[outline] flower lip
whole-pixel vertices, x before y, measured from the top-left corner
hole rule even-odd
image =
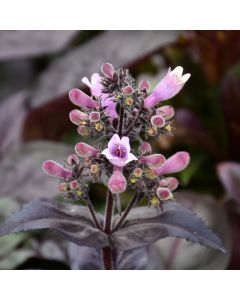
[[[126,159],[127,155],[127,151],[126,147],[122,144],[115,144],[109,149],[111,150],[109,150],[112,156],[117,157],[121,159]]]

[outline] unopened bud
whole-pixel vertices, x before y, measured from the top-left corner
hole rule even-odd
[[[89,118],[88,114],[85,113],[77,109],[75,109],[70,112],[69,117],[72,123],[76,124],[74,125],[79,125],[85,123],[82,121],[88,120]]]
[[[152,125],[160,128],[164,126],[165,125],[165,121],[164,117],[163,117],[159,115],[156,115],[151,118],[151,123]]]
[[[99,169],[99,165],[95,164],[94,164],[90,166],[90,171],[93,175],[94,174],[98,173]]]
[[[129,106],[132,106],[134,102],[133,98],[131,97],[127,97],[125,101],[125,104]]]
[[[147,131],[147,132],[149,135],[150,136],[156,136],[157,134],[157,128],[155,127],[150,127]]]
[[[174,108],[172,106],[166,105],[161,107],[160,107],[156,110],[156,114],[159,115],[160,115],[166,119],[164,120],[168,120],[172,118],[173,118],[173,117],[175,113]]]
[[[80,135],[85,136],[89,136],[90,134],[90,129],[87,127],[83,125],[79,126],[77,130]]]
[[[67,191],[68,189],[68,184],[64,182],[62,184],[61,182],[58,186],[58,191],[63,193]]]
[[[103,125],[101,123],[97,123],[95,124],[95,128],[97,131],[101,131],[103,129]]]
[[[124,94],[128,95],[132,95],[134,90],[133,89],[131,86],[127,86],[123,88],[123,90]]]
[[[98,122],[100,119],[100,113],[98,112],[91,112],[89,116],[91,122]]]
[[[150,144],[147,142],[143,142],[139,147],[139,152],[143,155],[144,155],[148,154],[152,152],[152,148]]]
[[[113,76],[115,72],[114,67],[113,68],[112,64],[108,63],[104,63],[101,67],[101,70],[103,74],[107,77],[111,79],[113,79]]]
[[[166,187],[171,191],[175,190],[178,186],[179,185],[179,181],[175,178],[173,177],[169,177],[167,178],[161,179],[159,183],[160,186],[162,187]]]
[[[69,185],[72,190],[74,190],[78,188],[79,186],[78,182],[76,181],[78,180],[74,180],[70,182]]]
[[[126,179],[123,175],[121,170],[115,170],[109,180],[108,185],[109,188],[112,193],[118,194],[124,192],[126,189],[127,183]]]
[[[159,199],[162,200],[168,200],[173,198],[173,196],[169,189],[167,188],[162,187],[158,187],[156,193]]]
[[[68,156],[67,161],[69,165],[75,165],[79,163],[79,160],[77,156],[78,155],[72,154]]]
[[[159,199],[155,196],[154,197],[150,199],[150,204],[153,206],[159,206],[160,204],[160,203]]]
[[[140,168],[135,168],[133,172],[133,175],[138,178],[140,178],[142,176],[143,172],[144,171]]]

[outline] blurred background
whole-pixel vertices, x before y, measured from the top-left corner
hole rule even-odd
[[[176,111],[172,134],[163,137],[153,144],[154,152],[160,152],[167,157],[180,150],[187,150],[191,156],[191,163],[178,177],[181,185],[176,194],[177,201],[194,210],[222,239],[228,251],[224,254],[175,238],[168,238],[156,243],[153,251],[154,263],[148,268],[165,269],[240,269],[240,79],[240,31],[0,31],[0,222],[27,202],[39,197],[58,198],[57,185],[58,181],[45,175],[40,167],[45,159],[53,159],[61,163],[73,151],[75,143],[80,140],[75,127],[68,119],[68,115],[73,106],[68,99],[68,90],[74,87],[82,88],[81,78],[100,71],[101,63],[110,62],[116,67],[127,67],[138,80],[149,79],[153,87],[157,84],[169,67],[183,66],[184,71],[193,75],[180,94],[165,104],[173,105]],[[0,269],[78,269],[81,264],[77,246],[65,241],[57,235],[48,231],[33,231],[0,238]],[[89,191],[95,207],[101,212],[104,208],[105,187],[97,185]],[[128,195],[124,195],[123,206],[127,203]]]

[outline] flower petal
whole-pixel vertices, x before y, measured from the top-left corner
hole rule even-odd
[[[118,144],[121,143],[120,136],[119,138],[118,134],[114,134],[108,143],[108,148],[111,149],[114,144]]]
[[[183,152],[178,152],[166,160],[166,161],[161,167],[156,169],[156,171],[159,176],[164,174],[173,173],[179,172],[186,168],[189,163],[190,159],[189,153],[182,151]]]
[[[131,149],[130,147],[129,138],[125,136],[121,138],[121,142],[126,148],[129,153]]]
[[[101,66],[101,70],[104,75],[109,78],[112,79],[115,71],[113,66],[111,66],[113,65],[109,63],[105,63]]]
[[[42,166],[45,173],[52,176],[61,177],[66,178],[64,177],[72,176],[72,171],[64,168],[63,166],[52,160],[48,160],[43,163],[43,166]]]
[[[85,108],[94,108],[98,107],[98,103],[97,102],[93,100],[86,94],[80,90],[75,88],[75,89],[70,90],[69,95],[69,97],[72,103],[78,106]]]

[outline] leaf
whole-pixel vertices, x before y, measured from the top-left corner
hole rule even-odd
[[[233,198],[239,205],[240,203],[240,163],[236,162],[226,161],[227,162],[222,162],[217,165],[217,171],[219,178],[221,181],[226,191],[232,199]]]
[[[8,97],[0,106],[0,155],[2,155],[8,151],[11,150],[20,144],[21,140],[22,128],[23,122],[26,115],[26,100],[28,95],[26,91],[22,91]]]
[[[79,31],[63,30],[54,30],[50,31],[42,30],[31,30],[33,31],[25,30],[19,30],[15,31],[9,30],[2,30],[0,33],[0,60],[18,59],[25,57],[32,57],[54,53],[59,51],[66,47],[71,40]]]
[[[68,240],[73,242],[81,246],[84,246],[100,248],[109,245],[105,234],[93,226],[91,219],[89,217],[89,213],[87,208],[81,206],[68,204],[62,204],[44,199],[37,199],[23,206],[23,209],[10,217],[5,223],[0,226],[0,236],[4,236],[16,232],[38,229],[51,229],[60,233]],[[102,221],[101,214],[97,217]]]
[[[79,86],[81,78],[85,76],[89,77],[94,72],[100,71],[101,64],[107,61],[113,63],[114,67],[127,66],[131,65],[155,51],[171,43],[175,42],[179,33],[178,31],[107,31],[70,52],[53,61],[40,78],[31,100],[32,107],[36,108],[64,94],[68,93],[69,89]]]
[[[185,191],[181,192],[178,192],[176,196],[179,203],[191,209],[201,217],[208,226],[212,228],[217,235],[221,238],[227,251],[225,254],[213,249],[206,248],[197,244],[193,244],[182,239],[171,237],[157,241],[155,244],[156,255],[158,258],[159,269],[173,269],[171,270],[180,269],[203,270],[212,269],[217,270],[222,269],[226,269],[228,266],[230,258],[232,255],[232,235],[230,226],[225,209],[214,197],[208,194],[197,193],[192,191]]]
[[[53,197],[58,194],[57,187],[59,180],[56,178],[48,176],[42,171],[42,164],[44,160],[53,158],[61,163],[66,159],[67,155],[71,154],[73,150],[71,147],[60,143],[48,142],[42,142],[33,142],[24,144],[18,149],[12,151],[5,155],[0,164],[0,176],[1,180],[0,191],[0,197],[6,196],[9,197],[15,197],[23,199],[27,201],[37,197]]]
[[[119,250],[129,250],[147,245],[167,237],[176,237],[183,238],[202,245],[206,247],[209,247],[225,252],[225,250],[219,238],[205,225],[203,221],[192,212],[174,201],[167,201],[162,204],[163,210],[162,212],[160,208],[152,207],[144,207],[134,208],[131,212],[124,226],[110,236],[110,245]]]

